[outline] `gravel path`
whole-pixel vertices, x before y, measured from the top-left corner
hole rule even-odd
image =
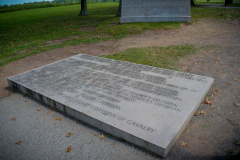
[[[122,142],[112,137],[104,137],[102,140],[99,136],[103,133],[98,130],[92,128],[67,116],[57,112],[35,101],[16,93],[0,100],[0,131],[0,159],[22,159],[24,160],[31,159],[86,159],[158,159],[159,157],[154,156],[143,150],[135,147],[130,144]],[[66,149],[70,146],[74,149],[67,153]],[[68,132],[72,132],[71,137],[66,137]],[[19,145],[15,143],[19,141],[23,141]],[[59,116],[62,120],[60,121],[56,120]],[[40,112],[36,110],[40,108]],[[17,120],[12,120],[13,118]],[[49,113],[50,109],[51,113]]]

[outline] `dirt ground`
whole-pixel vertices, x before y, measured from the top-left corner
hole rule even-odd
[[[184,159],[192,158],[197,159],[227,159],[225,158],[235,159],[240,153],[240,74],[240,20],[225,20],[197,19],[199,20],[191,25],[182,25],[180,29],[168,30],[161,30],[151,31],[131,37],[122,39],[117,41],[110,41],[91,44],[86,44],[57,49],[52,50],[27,57],[10,63],[2,67],[0,71],[0,98],[8,95],[11,93],[8,89],[7,78],[14,75],[72,56],[81,53],[93,55],[104,55],[113,54],[128,48],[138,47],[161,46],[192,44],[199,48],[203,47],[197,54],[189,56],[180,61],[182,67],[180,70],[215,78],[215,83],[207,95],[213,105],[202,103],[197,111],[202,111],[198,116],[194,116],[168,155],[167,159],[171,159],[178,154]],[[187,142],[187,148],[180,145],[182,141]],[[206,47],[203,46],[210,45]]]

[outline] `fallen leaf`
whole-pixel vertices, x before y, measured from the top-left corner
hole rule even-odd
[[[87,78],[85,75],[84,78]]]
[[[212,116],[215,117],[217,116],[213,114]]]
[[[120,82],[122,82],[121,79]]]
[[[100,135],[102,136],[98,136],[102,139],[104,138],[104,134]]]
[[[205,103],[208,104],[212,105],[211,101],[210,103],[210,98],[209,97],[205,99]]]
[[[0,70],[1,72],[1,68],[0,66]]]
[[[115,143],[112,144],[115,145]]]
[[[93,75],[98,75],[96,73]]]
[[[99,86],[101,83],[98,83]]]
[[[91,78],[88,79],[91,80]]]
[[[199,112],[197,112],[196,111],[195,116],[197,116],[201,113]]]
[[[220,94],[220,91],[217,87],[215,91],[218,93],[216,94]]]
[[[67,133],[66,137],[68,137],[73,134],[70,132],[68,133]]]
[[[70,146],[69,146],[66,151],[67,152],[71,152],[69,151],[74,149]]]
[[[231,114],[233,114],[233,112],[228,112]]]
[[[180,145],[183,147],[187,147],[187,143],[183,141],[182,141]]]
[[[240,125],[240,122],[238,122],[237,125]]]
[[[214,105],[209,106],[212,108],[213,108],[216,106]]]
[[[190,72],[190,69],[187,69],[188,72]]]
[[[60,121],[63,120],[59,117],[54,120],[56,120]]]
[[[93,69],[96,69],[94,66]]]
[[[19,141],[15,143],[19,145],[22,141],[20,140],[19,140]]]
[[[240,81],[238,79],[234,78],[234,81]]]
[[[227,82],[225,83],[228,85],[231,83]]]
[[[117,67],[117,65],[114,65],[114,67]]]
[[[81,61],[82,60],[78,61],[81,62]]]
[[[79,67],[76,68],[79,69]]]
[[[28,100],[25,100],[26,103]]]
[[[206,114],[206,112],[202,110],[199,112],[205,116]]]
[[[95,78],[94,80],[91,81],[94,82],[95,82]]]
[[[13,121],[17,119],[13,118],[10,120]]]
[[[41,111],[41,110],[40,106],[37,110],[37,111]]]
[[[237,108],[240,104],[236,102],[235,104],[234,102],[234,104]]]
[[[50,114],[51,113],[50,109],[47,114]]]

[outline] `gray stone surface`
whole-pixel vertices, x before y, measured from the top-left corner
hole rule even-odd
[[[54,107],[70,116],[82,121],[111,134],[117,137],[121,137],[126,140],[137,145],[145,148],[163,157],[165,157],[189,121],[211,86],[213,82],[212,78],[175,71],[136,64],[98,57],[88,55],[80,54],[30,71],[8,78],[9,85],[23,93],[50,106]]]
[[[174,21],[178,21],[187,22],[191,23],[191,9],[190,0],[122,0],[122,8],[121,23],[140,22],[155,22]]]

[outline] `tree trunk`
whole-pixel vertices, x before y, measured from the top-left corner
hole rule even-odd
[[[86,0],[81,0],[81,11],[79,15],[80,16],[89,15],[89,13],[87,9],[87,5]]]
[[[229,4],[232,4],[233,2],[233,0],[225,0],[225,6]]]
[[[191,5],[195,5],[193,0],[191,0]]]
[[[116,17],[121,17],[121,10],[122,6],[121,8],[122,4],[122,0],[119,0],[119,7],[117,12],[115,16]]]

